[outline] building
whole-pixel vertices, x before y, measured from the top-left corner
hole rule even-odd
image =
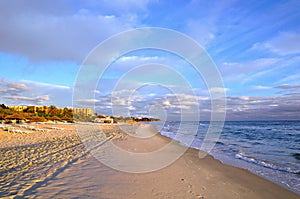
[[[93,121],[96,123],[104,123],[113,124],[114,123],[114,119],[109,117],[105,117],[107,118],[97,118]]]
[[[79,115],[87,117],[89,116],[93,116],[94,114],[93,109],[91,108],[72,108],[73,114],[75,115]]]
[[[48,107],[46,106],[42,106],[38,105],[40,106],[27,106],[27,110],[30,110],[30,112],[37,113],[42,113],[40,112],[47,114],[48,114]]]
[[[28,108],[28,106],[22,105],[18,106],[8,106],[8,108],[18,112],[22,112]]]
[[[37,113],[42,112],[47,114],[48,112],[48,107],[46,106],[42,106],[38,105],[38,106],[33,105],[29,106],[25,105],[21,105],[19,106],[8,106],[8,108],[18,112],[22,112],[26,111],[34,113]]]
[[[34,112],[35,113],[44,112],[42,113],[48,114],[48,107],[46,106],[33,106]]]

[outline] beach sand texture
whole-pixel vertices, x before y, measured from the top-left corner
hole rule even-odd
[[[189,149],[177,160],[165,168],[152,172],[140,174],[125,173],[110,168],[101,163],[89,153],[82,142],[85,138],[78,136],[75,125],[64,125],[40,125],[39,128],[50,129],[50,131],[42,132],[33,131],[27,134],[11,133],[0,129],[0,198],[8,197],[33,198],[151,198],[226,198],[230,199],[251,198],[278,198],[287,199],[300,198],[298,195],[262,178],[252,174],[245,170],[225,165],[208,155],[201,159],[198,156],[199,151],[195,149]],[[171,142],[171,140],[158,134],[149,126],[143,126],[141,131],[132,136],[122,134],[117,127],[80,124],[78,127],[87,132],[87,137],[85,142],[104,143],[99,145],[98,150],[105,149],[105,140],[114,136],[113,143],[124,150],[136,153],[144,153],[156,150]],[[104,135],[91,138],[90,135],[101,130]],[[50,128],[55,126],[64,130]],[[152,130],[153,135],[149,134]]]

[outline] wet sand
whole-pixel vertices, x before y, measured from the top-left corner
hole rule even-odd
[[[0,130],[0,198],[5,197],[50,198],[168,198],[267,198],[299,198],[300,196],[262,178],[241,169],[225,165],[208,155],[201,159],[198,157],[199,151],[194,149],[188,149],[185,154],[168,166],[157,171],[140,174],[125,173],[110,168],[101,163],[89,153],[82,142],[82,137],[78,136],[74,125],[60,125],[64,130],[52,130],[48,132],[34,132],[27,134],[13,134]],[[120,134],[120,130],[105,126],[100,128],[104,130],[105,136],[91,139],[95,142],[100,142],[114,136],[113,143],[124,150],[136,153],[144,153],[154,151],[170,143],[171,140],[156,133],[148,126],[144,126],[133,136]],[[87,132],[98,132],[100,127],[82,125],[78,127]],[[101,150],[105,148],[105,143],[97,149]],[[150,132],[155,133],[152,137]],[[179,148],[183,146],[177,144]]]

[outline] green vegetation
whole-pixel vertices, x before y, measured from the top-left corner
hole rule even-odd
[[[61,109],[54,106],[53,105],[45,108],[43,110],[38,108],[35,111],[33,106],[29,106],[25,109],[21,111],[16,110],[7,106],[1,103],[0,108],[0,120],[5,121],[5,123],[9,123],[13,121],[13,120],[18,123],[23,122],[39,122],[56,121],[73,123],[74,121],[72,110],[73,109],[65,108]],[[80,120],[83,119],[79,116],[76,117]]]

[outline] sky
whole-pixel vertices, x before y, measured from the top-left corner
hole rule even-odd
[[[195,119],[200,113],[201,120],[209,120],[212,114],[211,104],[212,93],[220,89],[226,93],[226,120],[300,120],[300,15],[299,10],[300,0],[252,0],[248,1],[234,0],[193,0],[189,1],[145,0],[65,0],[59,1],[41,0],[2,0],[0,6],[0,102],[9,105],[54,105],[60,107],[83,106],[92,107],[100,114],[131,116],[149,116],[177,120],[184,118]],[[137,28],[147,27],[166,28],[185,35],[202,47],[215,65],[223,82],[222,87],[209,88],[206,77],[201,76],[189,62],[177,55],[167,51],[156,49],[142,49],[118,55],[100,76],[97,72],[101,66],[97,66],[83,77],[79,75],[92,52],[100,45],[117,34]],[[93,95],[85,95],[83,91],[81,98],[73,98],[77,83],[89,82],[90,78],[97,78],[97,83],[91,86]],[[174,40],[174,46],[184,48],[184,43]],[[114,47],[119,47],[117,42]],[[210,70],[208,65],[204,66]]]

